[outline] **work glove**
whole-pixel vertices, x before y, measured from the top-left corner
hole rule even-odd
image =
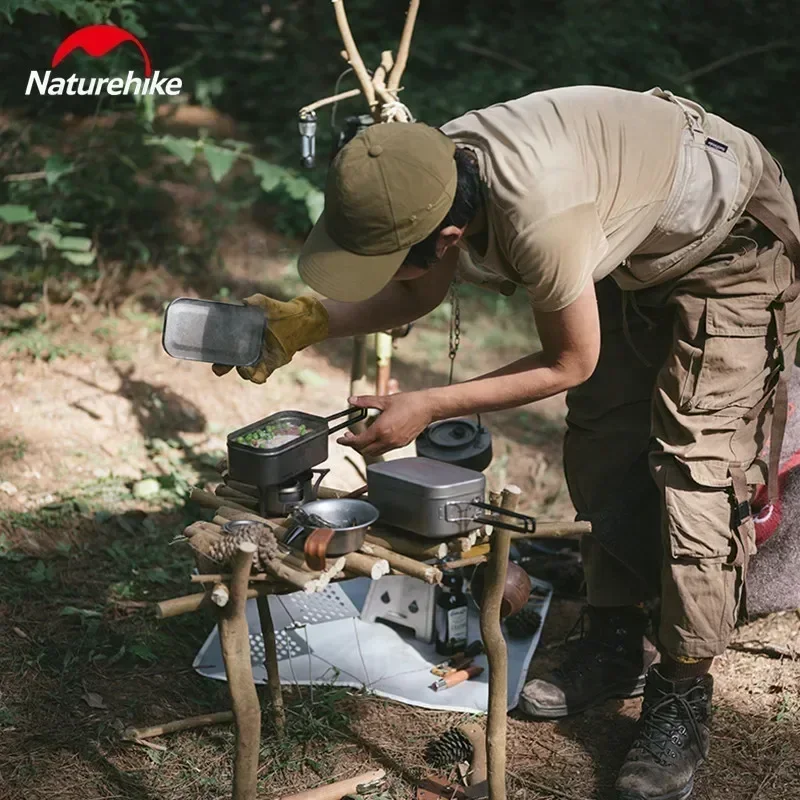
[[[241,377],[257,384],[263,384],[274,370],[289,363],[296,352],[328,338],[328,313],[320,301],[310,296],[301,296],[286,302],[273,299],[261,294],[255,294],[243,300],[243,304],[261,307],[268,321],[262,348],[261,358],[254,366],[236,368]],[[227,365],[213,364],[211,369],[218,377],[226,374],[233,368]]]

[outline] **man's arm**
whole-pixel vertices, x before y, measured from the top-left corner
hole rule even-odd
[[[368,430],[358,435],[347,433],[337,441],[355,448],[365,455],[376,456],[409,443],[432,421],[514,407],[552,396],[578,385],[590,377],[596,367],[600,348],[600,329],[594,285],[590,282],[578,298],[566,308],[556,312],[535,314],[542,350],[473,380],[453,385],[382,397],[350,398],[354,405],[380,409],[382,413]]]
[[[355,303],[347,303],[328,300],[322,301],[328,313],[329,338],[337,338],[388,330],[414,321],[431,312],[445,297],[456,270],[458,255],[457,248],[451,248],[440,261],[429,269],[427,274],[414,280],[390,282],[381,292],[367,300]]]
[[[507,409],[555,395],[580,384],[590,377],[596,367],[600,345],[600,331],[594,285],[590,282],[575,302],[560,311],[548,313],[535,313],[537,329],[542,345],[542,350],[470,381],[448,387],[438,387],[428,391],[436,419],[445,419],[455,416]]]

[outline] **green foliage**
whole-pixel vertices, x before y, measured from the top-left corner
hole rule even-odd
[[[300,220],[295,223],[283,223],[287,233],[300,233],[319,218],[324,206],[324,194],[310,181],[292,170],[257,157],[248,152],[249,144],[227,139],[218,144],[205,139],[194,139],[164,135],[159,137],[151,137],[146,140],[147,145],[163,147],[166,151],[175,156],[186,166],[191,165],[197,156],[203,156],[213,182],[218,185],[231,171],[237,163],[249,164],[263,192],[274,199],[286,198],[291,203],[301,204],[304,211]],[[293,210],[297,214],[296,206]]]
[[[55,218],[49,221],[42,221],[37,218],[36,212],[26,205],[0,204],[0,220],[11,226],[11,237],[18,243],[3,245],[0,249],[0,260],[17,259],[45,263],[53,259],[64,259],[71,264],[82,267],[90,267],[95,261],[96,255],[91,238],[73,235],[69,231],[81,230],[86,227],[83,223],[68,222]],[[28,240],[33,241],[37,247],[25,244]],[[48,186],[52,184],[48,179]]]
[[[0,439],[0,464],[8,458],[10,458],[14,461],[19,461],[23,459],[27,450],[27,442],[21,437],[16,435],[6,439]]]
[[[90,281],[98,276],[90,250],[58,248],[52,240],[70,238],[55,220],[75,220],[96,245],[100,259],[133,265],[154,262],[185,274],[205,274],[226,223],[240,210],[264,201],[274,210],[270,224],[280,232],[302,237],[320,214],[326,165],[344,116],[366,111],[359,97],[320,111],[317,167],[302,174],[294,171],[298,159],[297,108],[332,93],[343,72],[340,41],[330,4],[312,0],[277,0],[264,5],[234,0],[225,4],[199,0],[8,0],[0,5],[0,17],[10,23],[0,34],[0,105],[20,115],[0,131],[0,171],[40,177],[0,182],[0,205],[26,207],[47,229],[40,234],[44,246],[27,236],[28,220],[16,220],[12,237],[0,235],[0,262],[35,282],[56,271]],[[417,118],[436,126],[473,108],[554,86],[594,82],[642,91],[657,85],[698,101],[760,137],[782,161],[790,176],[800,170],[796,141],[800,126],[800,109],[785,100],[795,94],[800,57],[789,32],[800,26],[800,3],[730,0],[724,8],[680,0],[620,0],[611,4],[585,0],[531,4],[522,0],[422,2],[402,97]],[[157,69],[183,79],[182,98],[25,97],[22,93],[31,68],[46,69],[57,44],[75,27],[102,21],[120,25],[143,39]],[[381,49],[396,47],[408,0],[347,0],[349,21],[368,67],[377,64]],[[240,141],[194,138],[183,131],[165,136],[160,103],[187,103],[224,112],[235,120]],[[124,45],[100,60],[72,53],[69,68],[89,77],[113,75],[140,67],[141,57],[135,47]],[[195,188],[210,198],[204,207],[178,210],[200,220],[198,241],[182,242],[171,219],[176,203],[163,187],[168,184]],[[92,121],[85,132],[61,134],[66,114]],[[345,75],[337,89],[356,86],[352,73]]]
[[[120,25],[135,34],[142,36],[147,32],[139,25],[136,7],[141,4],[139,0],[7,0],[2,11],[9,23],[13,23],[16,16],[23,12],[30,14],[50,16],[63,16],[80,26],[110,22],[118,16]]]
[[[28,328],[7,335],[0,345],[0,355],[5,356],[13,355],[38,361],[48,362],[74,354],[85,354],[83,346],[58,341],[48,332],[40,328]]]

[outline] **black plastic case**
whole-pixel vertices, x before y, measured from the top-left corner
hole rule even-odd
[[[170,303],[165,312],[162,335],[162,345],[167,354],[174,358],[233,366],[251,366],[257,363],[261,355],[262,345],[266,327],[266,316],[260,307],[186,298],[177,298]]]

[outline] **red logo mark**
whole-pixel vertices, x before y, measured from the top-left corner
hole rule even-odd
[[[89,55],[96,58],[104,56],[124,42],[133,42],[138,48],[143,56],[145,76],[149,78],[153,72],[148,54],[144,47],[137,37],[121,28],[112,25],[98,24],[84,27],[74,32],[61,43],[53,56],[51,67],[55,68],[64,58],[77,49],[82,49]]]

